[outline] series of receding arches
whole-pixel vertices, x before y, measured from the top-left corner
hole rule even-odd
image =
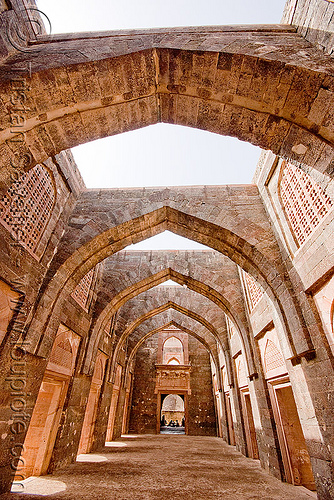
[[[123,97],[125,103],[143,99],[152,82],[153,69],[158,68],[158,93],[162,102],[192,98],[211,107],[208,114],[211,127],[216,127],[217,123],[222,123],[218,117],[228,106],[226,94],[233,92],[233,106],[239,107],[238,113],[252,110],[252,117],[264,113],[272,117],[272,124],[284,120],[303,131],[295,134],[301,137],[308,131],[315,138],[304,141],[306,150],[321,141],[328,143],[331,139],[326,127],[311,120],[313,107],[321,92],[324,79],[328,90],[328,76],[331,71],[330,59],[311,47],[291,28],[277,26],[271,29],[272,38],[271,43],[279,48],[297,47],[303,55],[303,65],[292,56],[292,52],[275,50],[275,57],[264,58],[256,49],[262,47],[261,54],[265,53],[265,38],[261,31],[257,32],[258,44],[249,52],[248,36],[254,37],[254,33],[244,28],[232,30],[232,34],[219,31],[219,37],[209,29],[204,32],[209,42],[214,36],[213,46],[208,53],[193,53],[182,48],[182,42],[171,51],[165,36],[162,46],[158,34],[154,37],[142,33],[135,36],[140,40],[143,36],[148,47],[154,46],[153,52],[147,51],[128,54],[117,53],[117,57],[98,56],[96,60],[83,63],[79,60],[68,67],[71,83],[76,80],[74,109],[66,108],[66,89],[62,88],[62,108],[58,107],[44,79],[45,74],[57,85],[57,73],[64,70],[53,63],[51,58],[44,59],[44,66],[39,65],[30,78],[24,76],[31,84],[31,90],[28,95],[29,112],[24,127],[25,142],[20,149],[31,143],[29,135],[44,130],[49,136],[54,135],[52,142],[55,148],[46,151],[45,147],[35,148],[30,166],[36,161],[46,160],[41,151],[47,152],[47,157],[64,150],[64,137],[67,147],[110,134],[111,130],[93,129],[85,121],[86,117],[96,119],[98,113],[115,109],[123,103],[111,95],[109,86],[109,99],[101,98],[100,104],[92,100],[94,92],[84,88],[82,75],[89,70],[101,85],[102,67],[107,82],[115,81],[117,73],[127,75],[127,62],[139,75],[144,66],[147,81],[136,89],[135,78],[124,82]],[[302,321],[289,327],[286,319],[288,308],[296,311],[292,318],[301,318],[303,305],[297,304],[294,296],[287,307],[279,296],[279,291],[289,294],[289,283],[280,283],[284,269],[271,266],[256,250],[254,246],[226,229],[205,225],[193,217],[187,221],[187,214],[173,209],[167,205],[150,213],[146,207],[144,215],[102,233],[75,252],[55,277],[52,286],[57,282],[59,298],[73,292],[76,285],[98,261],[126,246],[129,242],[138,241],[167,228],[204,244],[229,256],[241,267],[255,277],[275,302],[286,329],[292,356],[312,350],[312,341]],[[35,54],[45,54],[57,44],[64,55],[72,51],[76,44],[75,38],[64,43],[60,36],[59,40],[46,38],[40,48],[36,43],[23,56],[36,64]],[[249,139],[244,135],[245,127],[239,131],[223,129],[218,132],[235,135],[278,152],[274,145],[256,139],[257,130],[249,125]],[[224,47],[230,43],[230,37],[239,40],[242,35],[247,40],[248,54],[242,46],[237,53],[224,53]],[[249,80],[261,86],[256,90],[262,97],[258,102],[252,85],[230,88],[237,70],[240,83],[246,75],[250,75]],[[85,124],[81,131],[84,135],[80,139],[74,134],[69,144],[69,123],[76,123],[77,112]],[[214,68],[215,77],[207,78],[206,83],[195,70],[206,66]],[[54,306],[49,299],[50,295],[46,293],[41,302],[40,310],[48,311],[49,320]],[[291,158],[307,163],[307,152],[300,156],[293,149],[299,145],[298,139],[289,153]],[[10,129],[5,127],[0,135],[6,150],[6,141],[13,137]],[[58,134],[58,144],[54,133],[59,125],[59,130],[66,124],[67,130],[66,135]],[[181,116],[176,120],[163,113],[164,107],[161,103],[163,120],[180,123]],[[44,97],[37,106],[33,96],[35,92],[43,92]],[[90,47],[92,39],[84,37],[82,50]],[[263,95],[271,96],[269,107],[265,110]],[[293,331],[303,329],[304,335],[295,340]],[[268,139],[268,128],[259,128],[258,132]],[[293,103],[296,98],[298,87],[299,103],[298,110]],[[136,118],[130,128],[149,123],[136,122]],[[286,97],[283,105],[280,93],[284,88]],[[309,83],[301,88],[297,83],[302,80]],[[2,92],[6,93],[8,84],[3,81]],[[242,63],[241,71],[235,65],[239,58]],[[202,119],[192,125],[201,128]],[[60,278],[66,268],[66,282]],[[100,127],[108,122],[101,119],[98,123]],[[224,88],[224,92],[218,96],[215,92]],[[115,88],[120,93],[120,79]],[[47,322],[42,320],[44,334]],[[179,44],[177,33],[173,43]],[[197,34],[191,33],[195,44]],[[272,73],[273,69],[278,75],[275,80]],[[36,335],[36,325],[33,321],[32,326]],[[15,57],[11,63],[14,72]],[[322,117],[323,123],[329,123],[326,118]],[[312,161],[312,167],[317,168],[317,164]],[[177,74],[184,74],[181,81]],[[190,124],[182,119],[182,125]],[[100,40],[101,50],[105,46]],[[42,342],[39,352],[43,353]],[[222,88],[222,75],[225,83]],[[80,73],[80,82],[76,77]],[[196,89],[196,96],[191,89]],[[218,235],[213,240],[212,234]],[[13,152],[16,146],[12,144]]]
[[[286,279],[282,279],[282,264],[277,269],[251,244],[230,230],[180,211],[167,205],[105,231],[75,250],[71,256],[62,263],[36,308],[35,317],[30,328],[34,335],[36,352],[48,356],[43,345],[50,345],[50,339],[41,336],[50,331],[52,341],[54,334],[48,328],[48,320],[52,323],[57,312],[81,280],[100,262],[115,252],[121,250],[130,242],[137,241],[160,231],[167,229],[205,244],[224,254],[253,276],[260,283],[277,306],[277,311],[287,331],[288,342],[283,347],[290,357],[312,351],[312,344],[304,326],[303,330],[306,334],[302,342],[296,347],[290,325],[286,320],[291,304],[296,312],[292,319],[302,318],[302,306],[290,292],[291,286]],[[225,298],[205,283],[195,280],[190,276],[185,276],[169,268],[135,284],[129,289],[125,289],[113,298],[97,320],[88,346],[85,367],[86,373],[91,373],[101,332],[103,327],[124,303],[139,294],[171,278],[206,297],[217,305],[231,317],[241,335],[242,343],[245,351],[249,375],[254,375],[253,356],[243,322],[233,312],[233,308]],[[170,309],[174,309],[200,322],[220,341],[219,336],[205,319],[171,301],[147,313],[125,332],[115,350],[114,364],[123,341],[142,321],[146,321],[149,317]],[[40,342],[36,344],[36,318],[42,327],[40,334]],[[287,291],[291,297],[286,308],[286,295]],[[266,276],[271,276],[271,283],[266,280]],[[54,290],[52,296],[48,292],[49,288]],[[93,206],[95,201],[93,196],[90,202]],[[280,293],[285,297],[284,301],[279,297]],[[45,321],[41,322],[40,311]],[[122,205],[122,200],[118,200],[118,204]],[[73,236],[72,228],[69,235]],[[276,245],[272,243],[272,249]],[[84,237],[81,242],[88,238]]]
[[[153,33],[140,32],[127,37],[127,47],[116,34],[107,34],[96,41],[95,36],[46,38],[31,44],[23,55],[13,57],[6,63],[7,75],[0,83],[0,97],[6,103],[12,91],[10,79],[18,64],[31,63],[31,75],[22,73],[22,77],[30,88],[25,102],[26,114],[23,126],[13,134],[9,114],[0,113],[0,153],[5,165],[1,173],[2,193],[25,171],[68,148],[88,141],[162,121],[190,126],[240,138],[322,172],[325,184],[332,173],[333,145],[333,125],[330,107],[317,112],[327,92],[333,90],[333,61],[303,39],[293,27],[276,26],[271,28],[216,30],[208,28],[201,31],[175,31],[172,39],[163,29]],[[181,263],[174,262],[170,255],[151,256],[147,271],[137,270],[127,277],[126,285],[115,286],[98,304],[86,344],[80,356],[81,373],[86,376],[96,375],[95,364],[101,339],[112,323],[115,342],[109,368],[111,381],[115,376],[124,345],[128,348],[124,385],[137,351],[149,337],[173,325],[200,341],[210,354],[219,375],[220,371],[219,354],[223,354],[229,386],[235,384],[225,314],[239,335],[246,366],[245,374],[252,381],[258,377],[254,349],[243,302],[242,290],[238,290],[239,268],[253,277],[266,293],[282,331],[280,338],[284,358],[293,364],[305,364],[322,345],[323,334],[309,296],[304,293],[303,285],[291,262],[282,252],[265,210],[257,186],[220,188],[177,188],[134,190],[87,190],[79,196],[29,319],[25,336],[28,352],[48,362],[57,335],[62,308],[90,272],[89,288],[98,283],[98,272],[93,280],[93,271],[103,262],[111,278],[119,266],[126,270],[130,253],[124,252],[126,247],[167,230],[207,246],[212,251],[205,254],[178,252]],[[183,287],[154,288],[170,279]],[[194,50],[185,50],[184,33],[194,46]],[[239,43],[239,50],[226,50],[234,41]],[[223,275],[224,282],[211,278],[210,274]],[[49,206],[51,213],[56,201],[50,195]],[[48,56],[55,51],[59,52],[58,60]],[[69,351],[65,339],[60,348]],[[49,222],[45,217],[40,234]],[[218,375],[218,387],[222,389],[223,382]],[[102,287],[108,288],[108,278],[104,284],[102,275]],[[196,263],[202,258],[204,270]],[[94,45],[94,59],[89,50]],[[71,54],[71,64],[64,63]]]

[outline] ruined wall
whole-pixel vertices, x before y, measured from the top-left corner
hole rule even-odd
[[[286,3],[281,23],[292,24],[298,27],[298,32],[308,40],[329,54],[333,54],[334,32],[334,23],[333,19],[334,9],[334,3],[330,0],[288,0]]]
[[[200,342],[191,336],[188,337],[189,347],[189,361],[191,365],[190,385],[191,389],[191,393],[188,400],[188,431],[190,435],[217,435],[216,428],[216,420],[213,393],[210,359],[209,354]]]
[[[141,434],[156,433],[157,419],[157,395],[154,394],[156,381],[155,374],[155,365],[157,361],[158,342],[159,334],[155,334],[148,339],[142,347],[140,347],[137,353],[134,374],[134,383],[131,407],[129,431],[131,433]]]
[[[189,347],[189,359],[191,366],[190,386],[192,391],[189,397],[188,409],[189,413],[189,435],[216,435],[216,422],[211,375],[211,371],[209,354],[200,342],[191,336],[188,337]],[[146,341],[143,347],[138,350],[136,361],[134,376],[134,384],[130,420],[130,432],[135,433],[156,433],[157,417],[157,395],[154,394],[155,386],[155,365],[157,357],[158,343],[158,334],[155,334]]]
[[[1,465],[6,462],[5,456],[11,448],[10,437],[8,422],[12,417],[11,402],[14,397],[6,380],[13,364],[12,350],[15,342],[23,333],[25,325],[31,320],[32,310],[37,299],[44,289],[43,282],[52,258],[53,258],[76,200],[80,192],[86,189],[70,152],[65,151],[55,157],[47,159],[45,166],[51,174],[54,185],[54,193],[55,199],[52,211],[47,218],[47,222],[34,252],[29,252],[20,242],[20,238],[13,235],[4,225],[0,223],[0,279],[19,293],[20,301],[17,305],[13,304],[16,311],[9,329],[3,333],[2,343],[0,347],[1,381],[2,395],[0,407],[1,419],[1,433],[4,437],[0,454],[2,458],[0,469],[0,484],[7,484],[9,477],[6,466]],[[25,366],[24,375],[26,386],[26,391],[29,395],[26,401],[26,412],[31,415],[46,365],[46,360],[27,353],[33,349],[28,341],[24,346],[25,351],[21,351],[20,358]],[[74,314],[75,304],[71,305],[58,320],[67,322],[67,318],[73,318],[77,326],[83,325],[85,319],[79,314]],[[33,217],[30,233],[36,228]],[[18,213],[14,212],[13,221]],[[59,323],[54,326],[57,329]]]

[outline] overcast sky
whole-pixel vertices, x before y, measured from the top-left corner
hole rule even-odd
[[[235,139],[199,130],[167,124],[159,124],[89,143],[72,149],[76,161],[88,187],[113,187],[195,185],[250,184],[261,149]],[[111,30],[115,29],[236,24],[275,24],[281,21],[285,0],[116,0],[37,0],[37,5],[50,19],[53,33]],[[180,244],[173,238],[169,237],[171,248],[180,248]],[[150,248],[155,248],[150,242]],[[160,242],[156,248],[161,248]],[[192,248],[198,246],[192,243]]]

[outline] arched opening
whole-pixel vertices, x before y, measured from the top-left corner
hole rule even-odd
[[[180,361],[176,358],[174,357],[170,359],[167,363],[167,364],[172,365],[179,365],[180,363]]]
[[[244,184],[250,184],[260,155],[260,149],[248,143],[232,137],[222,136],[198,129],[165,123],[160,123],[121,134],[116,135],[96,141],[89,142],[72,149],[73,154],[82,175],[88,188],[116,188],[178,186]],[[155,168],[157,159],[159,157],[159,168]],[[94,161],[96,168],[92,171],[91,166]],[[208,161],[208,151],[210,151],[210,161]]]
[[[166,339],[163,346],[163,364],[180,365],[184,364],[184,358],[183,345],[180,339],[173,336]]]
[[[243,354],[239,354],[235,359],[236,375],[237,378],[241,401],[241,408],[244,424],[247,449],[247,456],[255,459],[259,459],[259,454],[256,431],[254,422],[253,411],[247,377],[245,371],[245,366]]]
[[[83,422],[80,440],[78,450],[78,454],[85,453],[89,453],[93,444],[94,427],[97,415],[99,399],[103,382],[107,356],[101,352],[100,352],[97,357],[93,374],[90,390],[86,407],[84,422]]]
[[[230,231],[180,212],[169,207],[165,207],[155,211],[149,215],[143,216],[117,227],[106,231],[93,239],[72,254],[66,262],[67,274],[63,274],[59,271],[50,283],[54,283],[51,304],[49,295],[44,294],[40,302],[38,315],[45,316],[44,327],[47,328],[47,319],[65,298],[67,294],[73,290],[74,283],[85,274],[85,270],[90,269],[94,265],[113,253],[123,248],[131,241],[139,241],[147,237],[147,231],[157,233],[167,228],[175,232],[205,244],[229,256],[249,273],[253,274],[263,287],[277,308],[277,312],[281,318],[289,340],[291,352],[286,355],[291,358],[296,349],[302,353],[308,352],[311,346],[310,338],[305,325],[300,325],[299,321],[300,313],[298,309],[300,306],[292,295],[285,281],[287,277],[280,274],[270,262],[252,245]],[[291,321],[296,322],[296,327],[301,328],[306,335],[295,340]],[[289,308],[297,309],[296,314],[287,321],[285,309],[289,303]],[[119,241],[119,233],[121,229],[124,236]],[[284,301],[280,301],[280,294],[284,294]],[[40,352],[43,352],[43,341],[40,347]],[[194,223],[198,229],[194,232]],[[278,281],[283,285],[278,288]],[[33,320],[31,328],[35,328]],[[40,328],[40,323],[35,327]],[[34,336],[36,340],[36,331]]]
[[[89,352],[93,354],[101,336],[108,327],[109,322],[114,315],[126,301],[155,286],[165,284],[169,277],[173,279],[173,282],[177,283],[206,297],[219,306],[233,321],[238,327],[233,326],[233,330],[238,336],[240,335],[242,344],[244,349],[247,354],[248,370],[250,374],[253,370],[252,361],[252,356],[248,341],[247,333],[244,329],[244,324],[241,319],[236,313],[231,303],[215,289],[207,283],[203,283],[190,276],[183,275],[173,269],[168,268],[155,274],[150,275],[148,278],[133,284],[128,288],[123,290],[110,301],[97,320],[89,341],[93,347]],[[88,370],[92,358],[89,353],[86,357],[86,366]]]
[[[332,155],[322,150],[329,144],[333,144],[332,120],[329,112],[310,115],[312,119],[305,119],[306,110],[319,106],[322,99],[321,86],[332,61],[320,51],[313,50],[300,62],[295,59],[293,52],[285,48],[290,46],[291,32],[295,33],[293,27],[277,26],[274,32],[270,31],[272,59],[266,58],[266,37],[262,30],[250,31],[242,26],[233,31],[218,31],[207,29],[193,34],[193,50],[188,50],[183,38],[183,30],[175,31],[174,50],[147,38],[143,32],[132,34],[130,46],[120,44],[121,34],[113,34],[109,55],[105,50],[104,39],[98,40],[92,35],[95,49],[93,54],[88,49],[93,40],[88,36],[80,38],[81,51],[88,50],[84,63],[81,55],[75,50],[77,41],[76,36],[67,42],[72,56],[70,64],[65,54],[56,61],[46,55],[50,49],[52,54],[62,42],[53,37],[51,44],[46,43],[46,53],[41,66],[29,53],[22,55],[23,61],[31,66],[33,84],[46,72],[50,81],[60,81],[65,67],[70,76],[62,88],[63,101],[56,102],[47,85],[43,90],[43,99],[37,99],[42,87],[32,84],[30,103],[34,106],[19,133],[25,135],[27,145],[33,144],[46,127],[50,141],[42,148],[22,147],[32,166],[61,151],[92,140],[160,122],[185,125],[225,135],[233,136],[292,159],[312,166],[317,152],[316,168],[329,174]],[[15,166],[17,161],[16,155],[23,149],[9,127],[1,132],[0,139]],[[241,32],[244,37],[244,46],[234,53],[227,51],[232,39],[238,40]],[[300,50],[308,51],[309,45],[301,36],[294,34]],[[312,93],[298,83],[302,79],[312,82]],[[9,184],[12,170],[9,163],[4,182]],[[283,97],[280,79],[289,81]],[[203,50],[204,37],[211,50]],[[203,67],[209,77],[202,79]],[[245,83],[246,76],[248,81],[253,81],[253,86]],[[296,77],[290,79],[292,67]],[[88,88],[85,84],[88,78],[91,84]],[[11,148],[5,144],[11,139]],[[10,80],[11,69],[9,64],[8,71]],[[122,68],[132,68],[127,73]]]
[[[111,402],[109,410],[107,429],[106,438],[106,442],[112,441],[114,436],[114,430],[116,414],[119,398],[123,369],[122,365],[118,364],[117,363],[115,372],[115,376],[113,380],[113,386]],[[126,403],[129,404],[129,398]],[[132,385],[132,382],[129,383]]]
[[[169,395],[162,394],[161,397],[160,427],[160,434],[185,434],[185,396],[176,394],[167,394]]]
[[[227,429],[228,439],[228,443],[233,446],[236,444],[234,426],[232,413],[231,394],[230,395],[231,386],[228,380],[226,366],[223,366],[221,370],[222,384],[223,389],[225,406],[226,416]]]
[[[47,473],[53,450],[60,420],[69,385],[74,372],[76,357],[80,341],[80,337],[64,325],[60,325],[57,334],[43,378],[25,439],[22,458],[24,466],[16,475],[17,480],[31,476],[36,476],[43,475]]]
[[[210,348],[201,337],[189,331],[188,337],[190,365],[162,365],[158,363],[160,341],[165,329],[171,328],[167,325],[156,331],[150,331],[138,341],[129,358],[128,368],[134,360],[134,365],[131,378],[133,384],[132,401],[130,408],[129,432],[137,434],[153,433],[159,434],[161,430],[165,433],[183,433],[195,435],[216,435],[216,421],[211,372],[210,355]],[[182,396],[184,403],[184,426],[180,425],[181,421],[177,418],[166,420],[168,413],[163,420],[162,403],[167,394]],[[182,331],[188,333],[187,329],[181,324]],[[129,380],[130,370],[125,377]]]
[[[126,397],[123,411],[123,419],[122,432],[125,434],[129,432],[131,433],[131,424],[130,420],[131,412],[131,397],[133,393],[134,373],[132,367],[138,351],[141,347],[145,347],[145,342],[153,335],[168,332],[170,329],[177,330],[191,336],[201,344],[206,352],[210,354],[210,359],[213,359],[217,369],[218,365],[218,361],[205,335],[200,335],[194,330],[197,330],[194,323],[193,329],[187,328],[187,325],[185,325],[182,317],[180,322],[172,321],[168,323],[163,323],[164,318],[160,317],[161,321],[163,324],[154,330],[151,330],[149,323],[147,326],[148,333],[144,334],[136,343],[129,356],[125,370],[125,377]],[[154,432],[160,433],[160,413],[161,405],[158,399],[157,408],[157,424]],[[161,348],[161,344],[160,347],[158,346],[157,357],[159,361],[159,353],[162,358]],[[187,433],[188,429],[186,420],[185,432]],[[113,390],[113,396],[114,394],[116,381]],[[160,392],[158,388],[158,397],[159,399]],[[166,393],[166,391],[162,389],[162,393]],[[116,370],[120,369],[119,364]],[[185,396],[185,401],[187,401],[187,396]],[[175,387],[173,386],[174,393],[175,392]],[[154,363],[154,370],[156,367]]]
[[[264,371],[277,430],[278,437],[286,481],[296,485],[302,485],[311,490],[315,490],[315,483],[311,463],[299,417],[295,400],[287,370],[286,364],[279,345],[277,335],[274,328],[265,332],[258,340],[261,355],[261,359]]]
[[[113,366],[118,362],[119,356],[122,356],[122,348],[133,333],[137,331],[138,327],[142,324],[150,321],[156,317],[174,311],[180,316],[184,316],[190,318],[193,325],[197,325],[197,329],[201,327],[203,331],[202,336],[206,342],[206,345],[211,347],[216,347],[217,343],[220,343],[220,338],[214,326],[200,315],[190,310],[184,308],[176,304],[170,302],[160,306],[155,309],[146,312],[132,323],[128,327],[123,333],[119,341],[115,347],[113,359]],[[182,326],[181,330],[183,330]]]

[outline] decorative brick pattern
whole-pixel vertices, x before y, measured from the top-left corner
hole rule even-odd
[[[72,369],[73,353],[72,348],[69,339],[63,339],[56,343],[53,348],[51,352],[50,359],[49,361],[57,365],[68,369]]]
[[[325,216],[331,209],[333,205],[332,200],[312,178],[306,173],[291,163],[284,162],[283,164],[281,180],[279,189],[282,203],[285,212],[294,234],[299,244],[302,245],[311,234]]]
[[[48,170],[41,165],[37,165],[25,174],[8,189],[6,193],[0,201],[0,223],[10,231],[14,238],[26,248],[30,253],[36,257],[35,251],[48,222],[55,202],[55,190],[53,180]]]
[[[235,360],[237,374],[237,378],[239,387],[243,387],[248,385],[247,378],[245,370],[244,362],[242,358],[242,355],[239,355]]]
[[[89,293],[92,285],[94,274],[95,269],[93,268],[85,275],[74,290],[71,295],[74,300],[85,310],[88,312],[89,304],[88,305],[89,297]]]
[[[244,272],[245,281],[248,290],[249,304],[251,311],[255,307],[262,297],[264,293],[262,289],[257,283],[248,273]]]
[[[230,339],[231,337],[232,339],[233,335],[237,333],[237,330],[235,326],[228,316],[226,314],[225,316],[227,321],[228,327],[228,331]]]
[[[264,353],[264,360],[265,368],[266,372],[268,372],[284,366],[285,366],[285,362],[281,352],[279,350],[276,346],[272,340],[268,339],[267,342]]]

